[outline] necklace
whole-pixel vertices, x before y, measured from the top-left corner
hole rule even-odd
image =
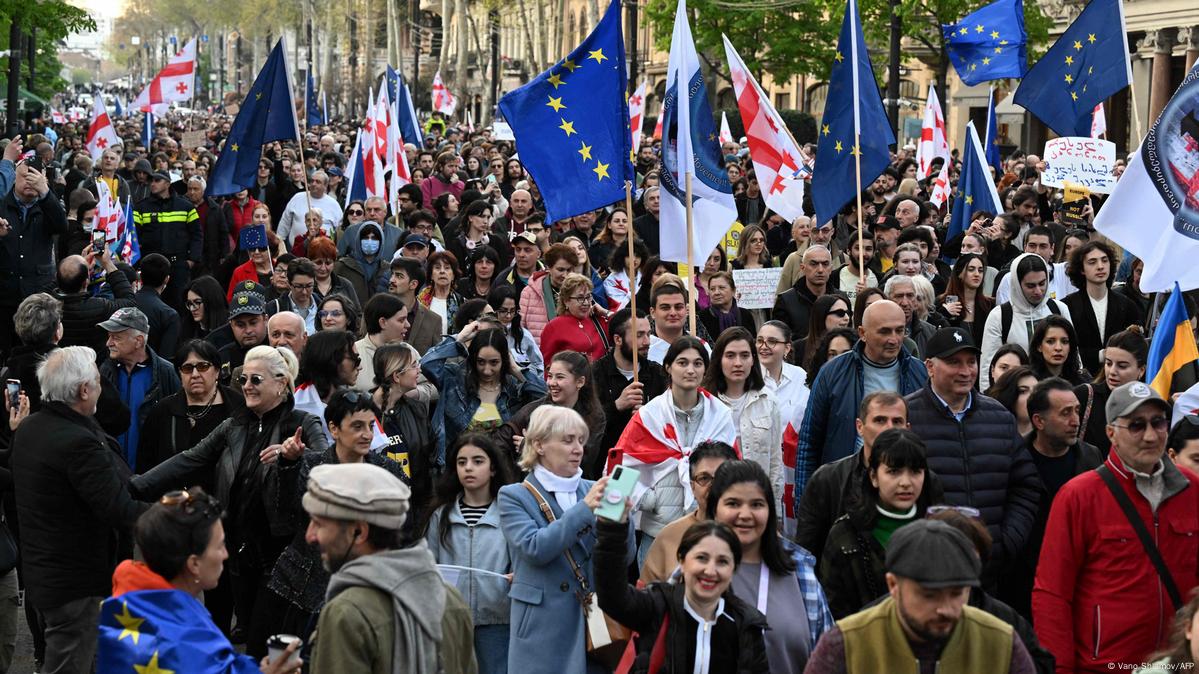
[[[500,390],[500,384],[496,383],[492,385],[487,385],[480,383],[478,387],[480,391],[489,392],[496,392]]]
[[[216,388],[204,409],[195,414],[187,412],[186,415],[192,428],[196,426],[198,420],[204,418],[210,411],[219,393],[219,388]]]

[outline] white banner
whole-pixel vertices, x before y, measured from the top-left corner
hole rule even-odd
[[[1041,184],[1050,187],[1063,187],[1066,181],[1084,186],[1093,193],[1110,194],[1116,183],[1114,172],[1116,149],[1114,143],[1103,139],[1083,137],[1058,137],[1047,142],[1043,154],[1045,168],[1041,176]]]

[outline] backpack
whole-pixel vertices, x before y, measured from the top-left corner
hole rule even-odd
[[[1010,330],[1013,321],[1014,311],[1010,302],[1000,305],[1001,315],[1001,344],[1007,344]],[[1047,302],[1047,307],[1052,314],[1060,316],[1061,312],[1054,299],[1050,298]],[[1029,335],[1030,340],[1032,335]]]

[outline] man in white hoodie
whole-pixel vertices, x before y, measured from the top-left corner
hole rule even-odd
[[[1039,321],[1052,314],[1063,316],[1069,320],[1071,315],[1065,304],[1049,297],[1048,292],[1050,271],[1045,261],[1039,254],[1026,253],[1017,257],[1011,264],[1011,272],[1004,279],[1009,285],[1011,301],[1002,303],[989,314],[985,326],[982,345],[982,361],[980,369],[980,389],[985,391],[990,385],[989,369],[996,351],[1005,344],[1014,343],[1028,349],[1030,339]]]

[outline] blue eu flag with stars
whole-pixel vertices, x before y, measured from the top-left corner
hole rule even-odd
[[[890,163],[889,145],[896,143],[894,133],[886,115],[867,51],[859,18],[854,0],[848,1],[829,79],[827,98],[820,131],[816,162],[813,172],[813,200],[818,224],[828,223],[857,193],[856,155],[861,154],[861,184],[864,189],[877,178]]]
[[[1093,111],[1096,105],[1130,84],[1131,73],[1121,0],[1092,0],[1049,50],[1028,72],[1014,94],[1014,102],[1033,114],[1059,135],[1089,137]]]
[[[974,125],[971,121],[967,126],[966,140],[958,182],[951,210],[951,221],[945,239],[950,240],[966,231],[975,212],[983,210],[999,214],[1003,209],[985,157],[985,153]]]
[[[295,107],[283,40],[279,39],[249,91],[232,125],[224,146],[213,169],[207,192],[210,197],[233,194],[254,185],[262,147],[265,143],[296,138],[298,126],[295,114]]]
[[[631,137],[626,99],[627,82],[620,1],[612,0],[603,17],[589,36],[565,58],[527,84],[503,97],[498,106],[512,130],[521,162],[533,177],[544,199],[548,220],[554,222],[622,200],[625,194],[625,181],[633,180]]]
[[[306,126],[309,127],[325,124],[322,116],[320,107],[317,100],[317,94],[315,90],[315,84],[311,73],[309,72],[306,79],[306,90],[305,94],[306,106]]]
[[[949,58],[964,84],[971,86],[989,80],[1023,77],[1027,68],[1027,41],[1021,0],[997,0],[966,16],[956,23],[941,25]]]

